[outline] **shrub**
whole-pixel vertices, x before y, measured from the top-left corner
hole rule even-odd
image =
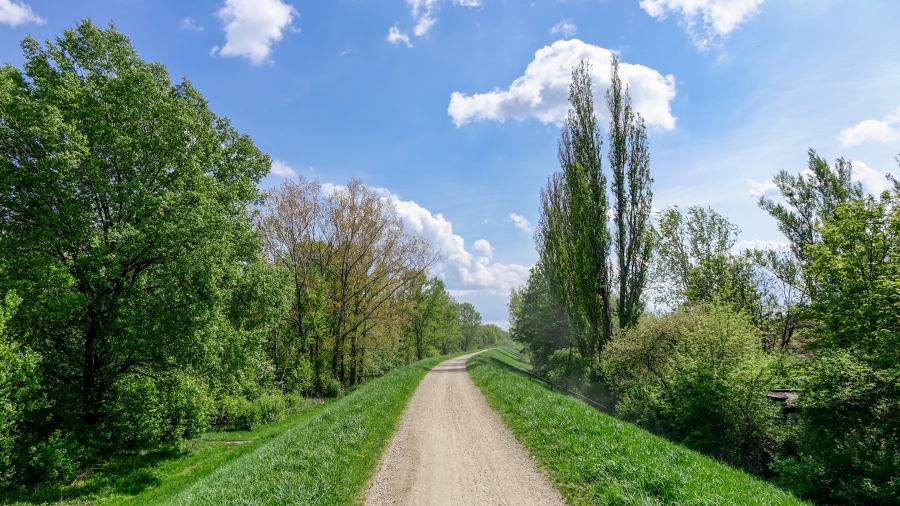
[[[279,394],[266,394],[257,399],[255,404],[258,406],[259,420],[261,424],[273,423],[282,420],[287,413],[287,404],[284,396]]]
[[[768,401],[765,394],[780,384],[776,374],[779,357],[763,351],[758,332],[745,316],[715,305],[701,305],[661,317],[646,317],[636,327],[618,335],[607,345],[603,355],[603,367],[621,401],[616,409],[620,415],[688,446],[759,474],[767,474],[770,464],[781,452],[782,447],[792,436],[796,428],[779,415],[779,408]]]
[[[10,292],[0,302],[0,488],[7,486],[14,480],[15,476],[23,472],[23,464],[27,465],[27,461],[23,462],[22,456],[25,452],[22,428],[27,413],[43,405],[39,387],[39,366],[40,356],[25,347],[9,340],[4,333],[5,325],[18,303],[18,298]]]
[[[339,380],[332,378],[328,378],[324,383],[324,396],[331,398],[336,398],[341,396],[342,390],[342,386]]]

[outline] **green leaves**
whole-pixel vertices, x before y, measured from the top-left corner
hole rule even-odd
[[[1,281],[22,296],[21,308],[9,325],[12,337],[42,354],[47,390],[60,404],[50,424],[68,429],[118,423],[110,409],[122,378],[136,374],[161,379],[179,370],[201,370],[216,367],[223,344],[232,338],[227,312],[232,291],[246,273],[244,267],[258,257],[259,241],[249,225],[248,207],[261,200],[255,185],[269,169],[269,157],[210,110],[200,94],[186,81],[173,86],[163,65],[142,61],[123,34],[84,21],[44,47],[29,37],[23,43],[26,60],[22,71],[6,65],[0,73],[0,259],[9,266]]]

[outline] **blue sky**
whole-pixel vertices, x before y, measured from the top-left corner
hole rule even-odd
[[[406,224],[433,239],[444,251],[444,260],[436,269],[459,299],[473,302],[487,321],[505,324],[508,289],[523,282],[536,258],[530,225],[538,221],[538,192],[557,165],[558,120],[565,111],[564,84],[570,64],[585,56],[593,61],[598,94],[603,93],[610,51],[619,54],[638,109],[649,119],[655,207],[710,205],[740,226],[742,244],[773,245],[785,240],[756,204],[757,195],[772,190],[768,180],[777,170],[803,171],[810,146],[830,160],[840,156],[854,161],[857,177],[872,191],[884,186],[883,172],[900,172],[894,159],[900,152],[900,5],[896,0],[307,0],[65,0],[0,0],[0,59],[18,66],[23,61],[18,43],[27,34],[45,41],[87,16],[97,23],[111,22],[130,37],[142,58],[165,63],[174,79],[185,76],[205,95],[216,114],[227,116],[278,162],[279,173],[265,179],[264,188],[281,183],[292,172],[338,185],[353,176],[396,197]]]

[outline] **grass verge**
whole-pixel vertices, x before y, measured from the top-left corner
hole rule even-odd
[[[19,505],[51,504],[60,505],[104,505],[157,503],[164,504],[188,484],[209,474],[215,469],[227,462],[254,451],[277,437],[287,429],[309,418],[323,409],[328,404],[312,400],[301,412],[290,416],[279,422],[261,426],[252,431],[230,431],[206,433],[197,439],[184,442],[180,445],[137,454],[118,456],[87,472],[70,484],[49,484],[30,492],[12,492],[0,495],[0,504]]]
[[[394,371],[359,388],[300,423],[296,424],[266,445],[220,467],[164,501],[142,500],[140,504],[227,505],[287,504],[342,505],[361,503],[364,489],[409,400],[426,373],[437,364],[449,357],[435,357]]]
[[[752,476],[602,413],[512,369],[520,367],[515,350],[494,350],[472,357],[466,365],[470,376],[516,437],[547,471],[570,505],[797,505],[806,504],[788,493]]]

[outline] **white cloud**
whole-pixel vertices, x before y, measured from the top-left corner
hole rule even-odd
[[[535,58],[527,67],[523,76],[516,79],[507,90],[500,90],[468,96],[455,91],[451,96],[448,112],[456,125],[460,126],[474,119],[483,119],[501,121],[534,117],[545,123],[561,123],[565,118],[569,106],[568,93],[572,70],[582,59],[588,59],[592,65],[595,100],[601,101],[611,81],[610,70],[611,51],[575,39],[558,41],[535,52]],[[630,88],[633,106],[644,118],[648,125],[668,129],[674,128],[676,119],[671,113],[670,104],[676,93],[674,76],[663,76],[657,71],[641,65],[619,62],[620,77]],[[596,107],[602,123],[608,122],[606,107]]]
[[[732,246],[731,252],[737,254],[749,249],[765,249],[776,250],[782,248],[788,247],[789,243],[783,241],[771,240],[764,240],[755,238],[753,239],[737,241],[733,247]]]
[[[749,191],[752,196],[759,197],[767,195],[779,191],[773,180],[771,178],[761,183],[747,178],[747,182],[750,187]]]
[[[864,191],[877,195],[886,190],[890,190],[892,186],[885,177],[885,173],[879,172],[860,161],[851,161],[852,166],[851,179],[862,184]],[[773,180],[771,178],[762,183],[747,179],[750,194],[756,197],[765,196],[778,193],[778,189]],[[810,177],[814,174],[809,169],[805,169],[800,173],[806,177]]]
[[[681,14],[681,22],[697,47],[701,50],[705,50],[717,44],[740,25],[758,13],[764,0],[641,0],[639,4],[649,15],[660,20],[665,19],[668,13],[672,12]],[[702,20],[702,27],[697,29],[698,19]]]
[[[25,24],[32,23],[40,25],[44,25],[47,21],[34,13],[30,6],[22,2],[15,0],[0,0],[0,24],[6,24],[14,27]]]
[[[456,293],[470,293],[485,292],[496,294],[507,294],[512,287],[520,286],[528,279],[529,267],[516,264],[491,263],[493,250],[488,241],[481,239],[474,243],[473,249],[480,251],[483,255],[476,255],[466,250],[463,238],[453,233],[452,224],[440,214],[434,214],[412,201],[403,201],[393,195],[384,198],[393,199],[398,213],[407,229],[428,238],[442,252],[442,260],[435,268],[436,274],[444,280],[448,289]]]
[[[214,52],[222,56],[235,56],[246,57],[256,64],[260,64],[268,60],[273,44],[283,38],[283,33],[291,24],[295,16],[299,15],[295,8],[278,0],[226,0],[225,4],[217,14],[223,23],[226,36],[226,45]]]
[[[389,30],[386,40],[390,42],[396,46],[401,42],[405,43],[407,47],[412,47],[408,34],[406,34],[400,31],[397,25],[393,25]]]
[[[287,163],[277,159],[273,159],[271,166],[271,173],[278,176],[285,177],[292,177],[296,176],[296,173]]]
[[[551,32],[555,34],[557,33],[561,34],[565,38],[569,38],[573,36],[577,31],[577,25],[564,20],[558,23],[552,27]]]
[[[477,251],[481,251],[486,257],[491,258],[493,255],[494,249],[488,241],[483,239],[480,239],[475,241],[473,245],[473,249]]]
[[[515,213],[511,213],[509,216],[515,226],[526,232],[532,232],[532,224],[523,216],[519,215]]]
[[[879,172],[860,161],[852,161],[852,179],[861,183],[865,191],[879,196],[884,190],[889,190],[893,187],[886,178],[884,173]]]
[[[189,31],[200,32],[204,31],[204,27],[198,24],[193,18],[189,17],[185,17],[179,21],[179,28],[184,31]]]
[[[413,31],[416,36],[422,36],[426,35],[437,21],[435,14],[442,0],[405,0],[411,9],[412,16],[416,23]],[[476,7],[481,6],[481,0],[452,0],[452,4],[468,7]]]
[[[900,140],[900,107],[894,113],[890,114],[881,120],[865,120],[852,127],[842,130],[838,138],[843,146],[855,146],[867,141],[891,142]]]

